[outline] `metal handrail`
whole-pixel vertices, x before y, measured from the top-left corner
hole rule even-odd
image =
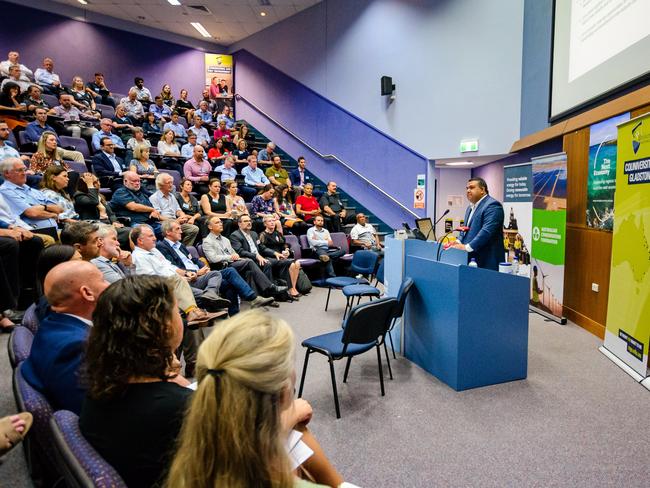
[[[421,217],[386,192],[335,155],[331,154],[323,154],[285,126],[265,112],[255,104],[242,95],[237,93],[234,97],[238,100],[243,100],[261,114],[278,126],[295,139],[315,153],[321,158],[334,160],[356,175],[368,184],[381,193],[404,210],[416,218],[420,218]]]

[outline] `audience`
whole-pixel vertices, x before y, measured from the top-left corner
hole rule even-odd
[[[327,185],[327,192],[321,196],[319,203],[328,228],[332,232],[341,232],[341,227],[346,216],[346,211],[337,192],[337,183],[331,180]]]
[[[234,166],[234,159],[231,155],[227,155],[223,161],[223,164],[215,168],[215,171],[221,173],[221,178],[220,176],[222,182],[229,180],[234,181],[238,173]]]
[[[157,191],[149,197],[151,204],[159,215],[159,219],[164,222],[170,220],[177,222],[182,230],[183,238],[183,245],[192,246],[199,232],[198,226],[194,224],[194,216],[186,214],[181,208],[173,192],[173,179],[168,173],[162,173],[157,176],[155,180]]]
[[[90,263],[82,261],[69,261],[56,266],[45,276],[44,287],[45,295],[52,311],[40,322],[38,331],[35,335],[30,354],[22,366],[23,377],[33,387],[44,395],[55,410],[64,409],[80,413],[85,390],[80,384],[79,371],[86,344],[88,334],[92,327],[91,318],[99,297],[108,285],[100,271]]]
[[[35,84],[30,84],[25,94],[23,94],[22,103],[24,103],[28,112],[33,113],[38,107],[43,108],[47,110],[49,107],[42,97],[42,91],[41,87]]]
[[[269,164],[273,161],[273,157],[276,155],[275,151],[276,145],[272,142],[268,142],[264,150],[258,155],[258,159],[260,164],[264,164],[268,163]]]
[[[194,149],[197,144],[197,135],[190,129],[187,134],[187,142],[181,148],[181,155],[185,160],[193,158]]]
[[[176,100],[176,110],[180,116],[185,117],[189,124],[191,123],[194,113],[194,106],[191,101],[187,99],[188,95],[188,91],[185,89],[181,89],[179,96],[179,99]]]
[[[100,128],[102,129],[92,135],[92,147],[95,151],[99,151],[101,148],[101,141],[105,138],[109,138],[113,142],[115,146],[121,149],[125,148],[124,144],[120,136],[114,133],[113,132],[114,124],[112,120],[108,118],[103,118],[100,122]]]
[[[150,105],[149,112],[153,114],[157,122],[162,125],[164,123],[171,120],[172,112],[169,106],[164,104],[161,96],[156,96],[154,100],[154,104]]]
[[[143,78],[139,77],[135,77],[134,81],[134,85],[129,91],[129,95],[132,89],[135,92],[137,101],[138,101],[144,106],[148,107],[152,102],[152,96],[150,90],[144,86],[144,82]]]
[[[195,113],[193,119],[195,124],[187,131],[193,133],[197,136],[197,143],[201,145],[207,149],[211,139],[208,131],[203,125],[203,120],[200,114]]]
[[[188,281],[193,277],[192,273],[179,269],[166,260],[156,247],[156,239],[151,227],[145,224],[141,224],[133,227],[131,231],[131,240],[134,247],[132,257],[136,274],[152,275],[166,277],[172,283],[179,306],[186,316],[188,326],[193,328],[209,326],[215,318],[225,315],[226,311],[208,312],[198,307],[192,290]],[[209,303],[215,302],[211,294],[202,297],[204,302]],[[221,302],[217,301],[217,305]]]
[[[343,250],[334,247],[329,231],[323,227],[324,223],[322,215],[316,215],[313,220],[314,226],[307,231],[307,238],[311,248],[325,265],[326,274],[330,277],[336,276],[333,268],[332,261],[346,254]]]
[[[19,66],[14,65],[8,68],[8,78],[4,79],[0,85],[0,89],[4,88],[8,84],[17,85],[20,89],[21,92],[27,92],[32,82],[23,80],[21,70]]]
[[[180,190],[176,194],[176,198],[182,211],[193,219],[194,223],[202,227],[204,219],[201,213],[200,203],[192,193],[193,187],[192,181],[186,178],[182,178],[180,186]]]
[[[149,193],[141,188],[141,177],[136,173],[129,171],[124,173],[124,185],[115,192],[111,200],[110,204],[117,217],[129,217],[131,225],[141,224],[145,223],[152,227],[159,235],[161,217],[159,212],[153,207],[149,199]]]
[[[43,174],[43,178],[40,185],[43,195],[64,210],[58,216],[58,223],[73,222],[79,220],[79,214],[75,211],[74,202],[67,190],[69,186],[69,180],[68,171],[64,166],[50,165]]]
[[[0,162],[0,168],[5,181],[0,187],[0,193],[4,198],[13,215],[20,218],[38,232],[52,235],[56,234],[57,220],[64,209],[48,198],[41,192],[26,185],[26,169],[22,160],[15,158],[8,158]]]
[[[295,235],[304,235],[310,226],[297,216],[291,203],[288,198],[289,188],[285,185],[278,185],[274,191],[274,208],[277,216],[279,215],[282,226],[288,229]]]
[[[289,178],[296,198],[300,196],[303,192],[303,189],[306,183],[310,181],[310,177],[306,173],[305,166],[306,168],[306,160],[304,156],[299,156],[297,160],[298,167],[292,170],[289,174]]]
[[[130,276],[113,283],[99,299],[93,321],[86,356],[84,374],[88,389],[79,421],[81,433],[106,461],[112,464],[129,487],[148,487],[159,486],[171,460],[187,403],[192,393],[185,378],[179,375],[180,363],[174,353],[183,339],[183,326],[172,286],[168,280],[157,276]]]
[[[313,195],[313,183],[306,183],[303,187],[304,194],[296,198],[296,215],[302,218],[307,222],[311,222],[315,216],[320,215],[322,212],[319,203]]]
[[[175,135],[173,130],[168,129],[164,131],[162,136],[157,145],[158,154],[162,156],[161,166],[176,171],[181,175],[183,174],[183,167],[178,158],[181,158],[180,149],[175,140]]]
[[[106,85],[103,73],[94,73],[94,81],[91,81],[86,84],[86,90],[93,98],[96,103],[107,105],[115,108],[115,102],[110,91]]]
[[[300,271],[300,264],[292,258],[292,253],[281,231],[278,230],[276,224],[277,216],[268,216],[264,218],[264,231],[260,234],[259,239],[260,244],[263,244],[274,253],[274,258],[281,261],[286,261],[290,263],[288,267],[288,275],[289,279],[287,282],[289,287],[288,292],[291,297],[296,300],[300,295],[296,287],[297,282]]]
[[[34,116],[35,118],[32,122],[28,123],[23,133],[26,143],[38,143],[43,133],[46,132],[56,133],[55,129],[47,124],[47,109],[39,107],[34,110]],[[64,154],[64,158],[71,159],[69,156],[67,158]],[[81,159],[83,161],[83,155]]]
[[[72,104],[72,96],[63,92],[59,96],[59,101],[60,105],[51,108],[48,114],[62,118],[66,122],[65,127],[66,134],[78,138],[83,136],[86,139],[92,138],[97,129],[93,127],[83,126],[79,123],[82,121],[97,122],[99,117],[89,112],[81,111]]]
[[[175,106],[176,102],[172,94],[171,86],[168,84],[164,84],[161,89],[160,96],[164,104],[173,109]]]
[[[135,88],[131,88],[128,93],[128,96],[121,99],[119,104],[124,107],[127,116],[131,118],[134,122],[138,123],[142,123],[144,119],[145,115],[144,108],[142,104],[138,99],[138,90]]]
[[[171,115],[171,120],[163,125],[163,131],[172,130],[177,138],[186,139],[187,137],[187,133],[185,128],[179,121],[179,113],[175,111]]]
[[[91,261],[99,256],[102,240],[98,233],[98,227],[96,223],[85,222],[76,222],[68,224],[61,233],[61,244],[73,246],[79,253],[84,261]]]
[[[194,146],[192,158],[185,162],[183,168],[183,176],[194,183],[203,187],[203,193],[205,193],[205,185],[209,180],[209,176],[212,169],[211,165],[205,158],[205,151],[203,147],[198,144]]]
[[[131,274],[135,274],[135,266],[133,263],[131,253],[126,250],[122,250],[118,241],[116,229],[109,225],[103,224],[98,227],[97,234],[98,238],[102,240],[102,244],[99,248],[99,255],[90,260],[102,273],[106,281],[111,284]]]
[[[125,164],[124,160],[115,154],[115,144],[110,137],[103,137],[100,142],[100,150],[92,157],[92,167],[94,172],[98,177],[103,187],[112,187],[114,191],[121,186],[121,180],[128,168]]]
[[[212,164],[216,165],[217,164],[225,159],[227,155],[227,152],[224,147],[224,141],[221,139],[216,139],[213,143],[208,152],[208,158]]]
[[[362,213],[358,213],[356,216],[357,223],[353,227],[350,232],[351,245],[360,247],[364,249],[378,252],[382,252],[383,246],[380,241],[376,231],[374,227],[367,223],[367,217]]]
[[[253,155],[249,155],[247,160],[248,165],[241,170],[241,174],[246,178],[244,180],[245,186],[242,187],[242,195],[246,201],[250,201],[258,191],[270,183],[268,179],[260,168],[257,167],[257,156]]]
[[[18,51],[10,51],[8,54],[8,59],[4,61],[0,62],[0,76],[9,76],[9,71],[11,67],[18,67],[20,74],[20,79],[24,81],[31,81],[33,78],[33,74],[31,70],[24,65],[19,63],[20,57]]]
[[[43,59],[42,68],[37,68],[34,74],[35,80],[44,90],[47,94],[57,95],[61,92],[62,88],[59,75],[54,72],[54,63],[52,59],[48,57]]]
[[[129,171],[137,173],[141,178],[142,184],[145,190],[151,192],[155,192],[155,180],[159,174],[158,169],[150,158],[150,147],[145,144],[139,144],[134,149],[133,154],[133,158],[130,163]]]
[[[221,181],[217,178],[213,178],[209,180],[207,193],[201,196],[200,201],[200,205],[203,213],[208,219],[215,216],[220,218],[223,224],[224,234],[228,237],[233,229],[233,222],[231,216],[231,212],[228,208],[225,195],[221,191]]]
[[[275,296],[287,291],[288,287],[275,285],[272,280],[257,265],[255,261],[249,258],[241,257],[233,248],[229,240],[222,235],[223,228],[223,224],[220,218],[215,216],[208,219],[208,227],[210,234],[204,238],[202,246],[206,258],[212,267],[220,269],[230,266],[234,268],[258,293],[264,296]],[[277,307],[278,305],[272,302],[267,305]]]
[[[200,347],[197,364],[198,385],[184,419],[180,437],[165,485],[169,488],[228,487],[300,487],[317,486],[312,483],[298,478],[297,473],[336,488],[343,483],[343,479],[326,458],[321,448],[305,427],[312,415],[311,407],[304,400],[292,400],[295,382],[294,359],[294,336],[288,324],[280,319],[255,311],[242,314],[226,322],[209,336]],[[303,434],[302,441],[309,445],[314,454],[298,470],[300,463],[288,455],[286,444],[292,429],[299,429]]]
[[[236,219],[240,216],[245,214],[249,215],[249,211],[243,198],[237,194],[238,185],[236,181],[232,180],[225,180],[224,184],[226,191],[226,203],[232,219]]]

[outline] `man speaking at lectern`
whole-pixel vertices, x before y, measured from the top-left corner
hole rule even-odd
[[[503,208],[500,202],[489,196],[487,184],[484,179],[476,177],[469,180],[466,187],[466,192],[470,205],[466,211],[464,221],[469,230],[461,231],[459,238],[451,247],[468,251],[470,259],[475,258],[479,267],[498,271],[499,265],[504,259],[503,231],[504,213]]]

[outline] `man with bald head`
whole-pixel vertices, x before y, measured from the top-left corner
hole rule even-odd
[[[46,397],[54,410],[65,409],[79,414],[85,391],[79,384],[79,369],[88,334],[92,323],[91,319],[99,296],[109,284],[98,269],[93,264],[83,261],[68,261],[56,266],[47,274],[44,284],[45,295],[51,308],[51,313],[41,322],[33,343],[29,358],[23,363],[22,374],[27,382]]]
[[[154,208],[149,198],[151,195],[141,187],[141,178],[136,172],[130,171],[123,172],[123,187],[119,188],[114,194],[110,202],[113,210],[117,216],[130,218],[132,226],[145,223],[153,227],[157,235],[160,235],[160,226],[161,216],[159,211]]]

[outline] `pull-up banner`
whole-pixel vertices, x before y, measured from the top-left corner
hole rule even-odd
[[[648,349],[650,341],[650,113],[618,125],[618,141],[615,202],[616,212],[614,222],[607,320],[604,347],[642,376],[648,376]]]
[[[565,253],[567,191],[566,176],[567,160],[565,152],[532,159],[533,196],[532,201],[531,297],[531,305],[562,320]]]
[[[507,262],[512,262],[516,258],[519,264],[519,275],[530,277],[530,272],[532,233],[532,214],[533,180],[531,163],[504,166],[504,198],[503,202],[504,212],[504,244]]]

